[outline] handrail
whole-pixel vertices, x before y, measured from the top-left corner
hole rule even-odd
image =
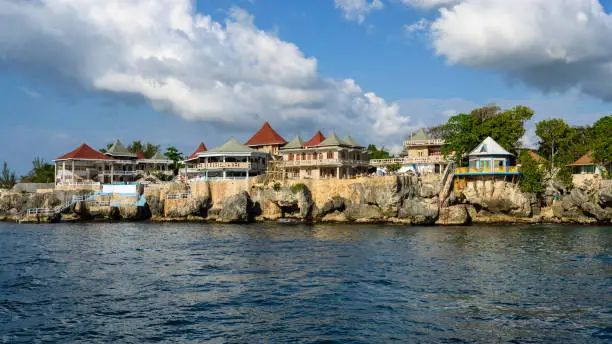
[[[390,159],[374,159],[370,160],[370,165],[375,166],[386,166],[394,164],[407,165],[417,163],[444,163],[448,161],[441,155],[429,155],[431,156],[415,157],[392,158]]]
[[[193,196],[189,193],[179,193],[175,194],[168,194],[166,195],[166,199],[185,199],[190,198]]]
[[[455,174],[488,173],[518,173],[519,171],[518,166],[507,166],[505,167],[487,167],[483,168],[469,167],[463,167],[455,168]]]
[[[350,165],[365,166],[369,164],[369,161],[363,160],[336,159],[313,159],[311,160],[290,160],[282,161],[280,166],[284,167],[312,166],[337,165]]]

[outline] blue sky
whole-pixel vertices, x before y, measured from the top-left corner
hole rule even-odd
[[[397,148],[404,136],[416,127],[443,123],[451,114],[493,102],[505,107],[524,104],[536,109],[536,120],[559,116],[574,124],[587,124],[610,112],[612,89],[608,84],[612,73],[606,63],[612,62],[612,22],[608,13],[611,1],[600,1],[601,7],[593,7],[590,0],[542,0],[520,1],[509,7],[507,1],[493,0],[480,7],[477,0],[323,0],[319,1],[247,0],[160,1],[154,5],[138,0],[131,5],[114,0],[92,5],[90,1],[76,0],[70,7],[53,6],[56,0],[44,0],[41,4],[0,0],[0,55],[0,97],[4,125],[0,128],[1,160],[5,160],[21,174],[26,174],[35,155],[51,160],[85,142],[97,149],[119,137],[125,144],[136,138],[165,146],[174,145],[189,155],[202,140],[210,149],[234,136],[245,142],[266,118],[288,140],[298,133],[308,138],[318,129],[352,136],[362,143],[372,143]],[[525,141],[535,142],[532,134]]]

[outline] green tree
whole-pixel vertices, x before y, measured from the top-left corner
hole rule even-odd
[[[13,188],[15,186],[16,182],[16,176],[15,172],[10,169],[9,169],[8,165],[6,161],[4,161],[2,172],[0,176],[0,188],[9,189]]]
[[[389,159],[393,157],[389,152],[385,150],[384,146],[379,149],[375,146],[375,145],[371,144],[366,148],[366,150],[370,159]]]
[[[550,171],[554,170],[556,163],[563,164],[567,164],[575,159],[569,148],[577,134],[576,129],[572,128],[561,119],[551,119],[549,120],[544,120],[536,123],[536,135],[540,138],[539,143],[539,150],[541,154],[547,157],[550,164]]]
[[[183,164],[181,163],[184,159],[184,155],[179,150],[173,146],[169,146],[164,154],[168,159],[172,161],[172,162],[169,166],[170,169],[174,171],[175,175],[177,175],[179,170]]]
[[[43,159],[39,157],[35,157],[32,162],[32,170],[26,176],[22,177],[22,181],[26,181],[34,183],[50,183],[54,182],[55,174],[54,166]]]
[[[154,145],[148,142],[143,144],[140,140],[134,140],[127,148],[128,150],[133,153],[141,153],[144,157],[148,159],[154,156],[160,150],[160,146],[158,145]]]
[[[591,146],[593,151],[593,156],[597,162],[601,162],[608,163],[612,161],[612,114],[599,119],[592,127],[592,142]]]
[[[389,172],[396,172],[401,169],[402,165],[398,163],[394,163],[387,166]]]
[[[490,136],[508,151],[517,153],[520,146],[520,140],[525,133],[524,123],[533,117],[534,113],[530,108],[523,106],[518,106],[503,111],[494,104],[472,110],[469,114],[459,114],[451,117],[448,122],[439,128],[430,129],[430,132],[435,131],[446,141],[441,150],[443,155],[453,157],[451,158],[460,164],[462,164],[464,156],[472,150],[483,140],[488,136]]]
[[[99,149],[100,152],[104,153],[108,152],[108,151],[113,145],[113,143],[109,143],[104,146],[104,147]]]
[[[525,192],[540,193],[544,191],[543,179],[544,177],[542,169],[538,163],[538,162],[533,159],[528,152],[524,150],[520,153],[519,158],[521,165],[521,174],[522,176],[520,185],[521,191]]]

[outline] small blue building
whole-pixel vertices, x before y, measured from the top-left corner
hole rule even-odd
[[[455,169],[455,175],[461,176],[472,175],[516,175],[520,174],[517,167],[511,165],[511,160],[514,155],[506,150],[490,137],[488,137],[482,142],[468,155],[469,159],[469,167],[463,167]]]

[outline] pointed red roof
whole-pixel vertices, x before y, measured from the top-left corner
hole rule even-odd
[[[144,155],[140,152],[138,152],[140,151],[136,152],[137,159],[145,159]]]
[[[577,166],[592,165],[594,164],[593,155],[592,157],[593,151],[590,151],[588,152],[582,156],[572,164],[568,165],[569,166]]]
[[[68,153],[57,158],[56,160],[80,159],[97,160],[114,160],[114,159],[94,149],[84,143],[76,149]]]
[[[305,148],[306,147],[318,145],[326,139],[324,135],[319,131],[317,131],[317,133],[308,141],[304,143]]]
[[[202,141],[199,146],[197,148],[195,152],[189,156],[187,160],[189,160],[195,158],[198,153],[207,151],[207,149],[204,143]]]
[[[281,136],[271,127],[267,121],[263,125],[261,129],[252,136],[245,144],[247,146],[253,146],[274,145],[278,144],[283,145],[288,142]]]

